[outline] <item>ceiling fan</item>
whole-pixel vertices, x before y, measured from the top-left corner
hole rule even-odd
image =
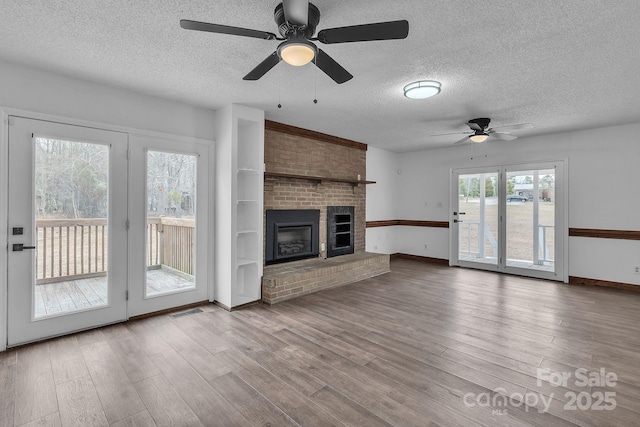
[[[460,132],[444,134],[430,135],[433,136],[441,136],[463,134],[465,136],[453,144],[458,144],[470,141],[476,143],[480,143],[485,141],[490,138],[508,141],[514,140],[518,136],[510,134],[513,131],[532,128],[534,124],[526,123],[512,125],[502,126],[495,128],[489,128],[490,118],[477,118],[468,121],[467,124],[471,130],[471,132]]]
[[[307,0],[284,0],[275,8],[274,17],[282,37],[278,37],[273,33],[256,30],[188,20],[180,20],[181,27],[185,29],[256,38],[268,40],[282,40],[276,50],[243,78],[245,80],[258,80],[282,60],[294,66],[300,66],[312,62],[337,83],[341,84],[354,77],[321,49],[312,42],[317,41],[326,44],[382,40],[403,39],[407,37],[409,26],[406,20],[384,22],[327,29],[320,31],[316,38],[312,37],[320,20],[320,12],[318,8]]]

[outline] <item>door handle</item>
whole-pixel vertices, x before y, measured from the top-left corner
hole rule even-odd
[[[464,215],[467,213],[463,212],[453,212],[453,214],[454,216],[459,215]]]
[[[452,221],[455,223],[462,223],[463,221],[455,219]]]
[[[36,249],[36,246],[26,246],[23,244],[14,244],[12,245],[12,249],[15,253],[15,251],[22,251],[26,249]]]

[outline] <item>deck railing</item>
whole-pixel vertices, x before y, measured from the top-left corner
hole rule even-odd
[[[193,219],[171,218],[161,217],[159,226],[154,234],[160,243],[159,261],[157,265],[161,265],[169,267],[189,275],[193,275],[194,263],[194,245],[195,241],[194,237],[195,224]]]
[[[37,246],[36,253],[36,282],[40,284],[67,280],[102,276],[106,274],[108,263],[108,232],[107,219],[101,218],[67,220],[43,219],[36,221]],[[146,245],[147,265],[150,269],[166,266],[192,276],[194,263],[194,220],[160,217],[150,217],[147,221],[147,240]]]
[[[459,254],[464,254],[478,258],[485,258],[485,238],[491,246],[492,250],[492,256],[494,259],[497,255],[497,242],[493,236],[488,226],[480,227],[481,223],[479,222],[460,222],[458,241]],[[478,239],[481,228],[484,235],[484,239]],[[475,226],[477,231],[473,233],[472,226]],[[473,243],[476,243],[476,251],[473,250]],[[478,241],[472,241],[472,236]],[[466,245],[462,244],[466,241]]]

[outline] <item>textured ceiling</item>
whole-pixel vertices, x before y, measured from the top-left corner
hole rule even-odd
[[[183,30],[179,25],[180,18],[244,27],[277,33],[272,13],[279,1],[128,0],[0,1],[3,19],[0,28],[0,59],[214,109],[234,102],[265,110],[268,119],[347,138],[394,151],[407,151],[449,145],[459,137],[429,137],[437,133],[466,131],[465,121],[477,117],[491,117],[493,126],[530,122],[536,126],[518,134],[525,136],[628,123],[640,122],[640,2],[636,0],[526,0],[444,1],[404,0],[314,0],[322,15],[317,29],[401,19],[409,20],[409,37],[404,40],[327,45],[322,48],[355,76],[352,80],[339,86],[312,65],[296,68],[281,63],[258,82],[245,82],[241,78],[275,49],[278,42]],[[402,86],[417,79],[434,79],[443,83],[442,94],[428,100],[409,100],[402,95]]]

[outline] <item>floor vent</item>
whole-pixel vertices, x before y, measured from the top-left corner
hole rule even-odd
[[[185,316],[203,312],[204,311],[199,308],[196,308],[188,310],[182,312],[174,313],[176,314],[171,314],[170,317],[175,318],[177,318]]]

